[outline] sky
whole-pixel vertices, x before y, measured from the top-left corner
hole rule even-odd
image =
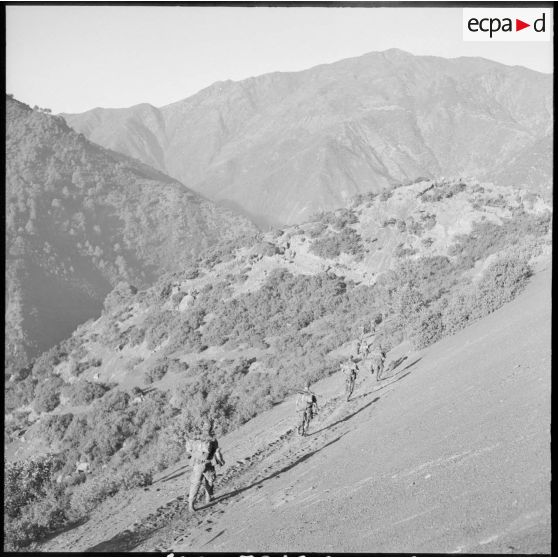
[[[463,42],[462,37],[462,9],[426,7],[404,8],[314,8],[123,6],[22,6],[6,6],[6,90],[23,102],[61,112],[81,112],[97,107],[126,107],[145,102],[159,107],[189,96],[217,81],[230,79],[238,80],[274,71],[295,71],[375,51],[397,48],[419,55],[433,55],[451,58],[462,56],[480,56],[511,65],[519,65],[550,74],[553,70],[552,42]]]

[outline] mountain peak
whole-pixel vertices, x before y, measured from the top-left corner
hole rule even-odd
[[[144,118],[134,106],[116,116],[110,113],[93,122],[84,115],[72,115],[68,121],[94,141],[133,156],[164,171],[212,200],[231,203],[263,222],[288,224],[303,221],[313,212],[343,206],[347,197],[369,191],[377,192],[418,176],[455,175],[465,174],[480,177],[497,177],[508,185],[516,165],[524,165],[526,153],[537,152],[537,174],[527,178],[527,185],[538,191],[550,191],[551,167],[547,149],[538,147],[552,120],[552,78],[543,74],[526,74],[523,70],[476,58],[446,58],[416,55],[394,48],[295,72],[276,72],[238,81],[221,81],[186,99],[161,108],[159,112]],[[513,169],[504,174],[502,168]]]

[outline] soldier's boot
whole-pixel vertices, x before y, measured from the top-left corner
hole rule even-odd
[[[384,368],[383,363],[383,362],[378,366],[377,379],[380,380],[383,375]]]
[[[204,485],[205,493],[205,503],[208,504],[211,502],[213,494],[213,485],[206,480],[205,481]]]

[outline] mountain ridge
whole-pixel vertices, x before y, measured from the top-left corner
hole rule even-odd
[[[143,103],[127,109],[98,109],[77,115],[63,115],[71,124],[96,142],[153,164],[213,200],[229,200],[271,225],[292,224],[309,218],[313,212],[342,207],[350,197],[368,191],[376,192],[422,176],[473,176],[478,179],[493,179],[510,186],[515,168],[541,140],[547,144],[533,164],[539,171],[533,176],[523,172],[520,186],[550,194],[551,164],[548,154],[548,135],[552,125],[551,76],[520,67],[507,66],[494,61],[465,57],[450,59],[415,56],[395,49],[325,64],[297,72],[275,72],[241,80],[217,82],[184,99],[157,108]]]

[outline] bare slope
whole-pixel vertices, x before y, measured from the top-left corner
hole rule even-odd
[[[349,198],[361,192],[377,191],[419,176],[473,176],[550,193],[551,154],[548,148],[552,121],[552,77],[522,68],[507,66],[480,58],[448,59],[414,55],[394,49],[315,67],[301,72],[268,74],[237,82],[221,81],[184,100],[159,108],[144,104],[124,109],[95,109],[82,114],[64,116],[71,125],[97,143],[133,156],[160,169],[212,199],[225,201],[266,222],[291,224],[304,221],[316,211],[342,207]],[[537,172],[526,172],[528,166],[535,166]]]
[[[189,518],[182,495],[186,490],[189,472],[187,460],[162,473],[150,488],[128,493],[103,504],[85,523],[41,546],[41,551],[91,551],[170,550],[195,552],[264,551],[323,552],[550,553],[550,299],[551,271],[548,265],[517,299],[459,333],[416,353],[401,346],[391,352],[388,359],[399,363],[389,378],[379,384],[363,376],[351,402],[341,402],[342,380],[338,373],[315,385],[322,409],[306,440],[293,435],[294,400],[289,400],[256,418],[221,440],[227,462],[215,503]]]
[[[35,110],[11,98],[7,98],[6,189],[7,303],[7,364],[14,369],[71,334],[78,324],[100,313],[104,296],[122,279],[139,286],[148,284],[164,272],[183,266],[209,246],[247,232],[255,232],[255,227],[243,217],[216,206],[168,176],[126,156],[104,149],[69,128],[63,119]]]

